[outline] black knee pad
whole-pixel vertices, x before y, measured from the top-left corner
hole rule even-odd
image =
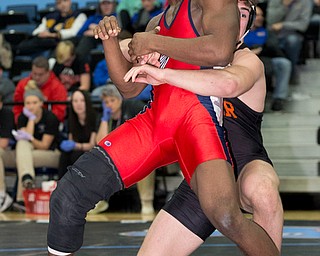
[[[74,252],[80,249],[82,245],[85,220],[86,215],[89,210],[94,208],[95,204],[101,200],[108,199],[113,194],[124,188],[124,186],[117,170],[111,159],[101,147],[96,147],[89,152],[84,153],[72,166],[68,167],[68,171],[58,183],[57,187],[53,192],[50,199],[50,219],[47,238],[49,247],[62,252]]]
[[[202,239],[204,241],[215,231],[215,227],[211,223],[202,210],[197,196],[192,190],[185,180],[183,181],[176,190],[174,194],[170,200],[166,203],[163,209],[175,218],[192,232]]]

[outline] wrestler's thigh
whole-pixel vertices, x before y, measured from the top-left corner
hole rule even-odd
[[[134,118],[126,122],[113,131],[104,138],[99,143],[108,153],[115,164],[126,187],[131,186],[145,177],[159,167],[173,162],[172,157],[163,157],[161,145],[162,141],[154,134],[154,130],[150,122],[144,122],[143,118]],[[169,145],[168,148],[172,148],[174,147]]]
[[[189,183],[192,176],[196,168],[202,163],[210,160],[219,159],[227,160],[230,159],[226,145],[224,139],[220,137],[217,128],[213,122],[209,119],[194,125],[190,125],[183,127],[179,128],[179,135],[176,139],[177,150],[179,153],[179,162],[183,173],[188,183]]]

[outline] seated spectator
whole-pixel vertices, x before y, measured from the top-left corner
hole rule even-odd
[[[91,50],[96,48],[100,43],[101,45],[101,41],[94,38],[93,32],[93,28],[98,24],[100,20],[102,20],[104,16],[116,15],[115,11],[116,5],[116,1],[114,0],[99,0],[99,4],[97,9],[97,13],[89,17],[77,34],[77,37],[79,41],[76,48],[76,54],[80,56],[80,58],[85,58],[89,56]]]
[[[2,95],[2,102],[6,103],[11,102],[13,102],[13,97],[15,89],[16,88],[14,83],[8,78],[3,77],[3,71],[4,73],[3,67],[1,61],[0,64],[0,92]]]
[[[97,136],[97,143],[103,138],[111,131],[115,129],[129,119],[133,118],[141,111],[142,111],[145,105],[144,102],[137,100],[123,100],[123,99],[118,90],[113,84],[109,84],[102,90],[101,94],[103,111],[101,119],[100,125]],[[155,172],[152,172],[151,174],[141,181],[137,183],[137,186],[140,198],[142,208],[141,209],[141,214],[150,214],[154,213],[153,203],[154,195],[154,190]],[[94,213],[99,213],[99,203],[95,209]]]
[[[12,66],[12,60],[13,62],[12,55],[12,51],[11,46],[5,39],[2,33],[0,33],[0,61],[2,68],[6,69],[10,69]]]
[[[53,67],[52,70],[55,74],[60,80],[68,92],[74,91],[78,89],[86,91],[89,91],[91,86],[91,78],[90,67],[88,59],[82,59],[75,53],[75,49],[74,45],[71,41],[67,40],[61,42],[58,44],[55,52],[56,58],[56,62]]]
[[[313,0],[314,2],[314,4],[311,18],[310,22],[310,26],[311,26],[318,29],[318,40],[317,44],[316,55],[315,57],[319,57],[320,53],[320,0]]]
[[[5,167],[15,167],[15,160],[14,151],[9,149],[9,140],[13,138],[11,133],[14,128],[14,119],[12,111],[3,107],[2,95],[0,91],[0,213],[8,209],[12,205],[13,200],[10,196],[6,191],[5,174]]]
[[[285,102],[288,96],[290,73],[291,75],[291,62],[286,58],[284,53],[279,46],[278,40],[273,31],[268,31],[264,26],[264,17],[262,9],[258,6],[256,8],[256,16],[254,21],[253,26],[244,39],[244,43],[254,52],[258,55],[263,62],[265,67],[265,72],[267,80],[267,85],[272,86],[273,93],[272,95],[273,101],[271,107],[272,111],[279,111],[283,109],[284,102]]]
[[[92,98],[93,97],[99,98],[100,97],[103,90],[107,87],[109,83],[112,83],[109,76],[106,60],[104,59],[100,61],[99,61],[94,70],[93,75],[93,83],[95,88],[93,90],[91,94]],[[138,96],[133,99],[144,101],[145,103],[149,101],[150,99],[152,87],[151,85],[148,85]]]
[[[142,8],[132,17],[131,25],[132,23],[132,29],[133,33],[138,32],[144,32],[149,21],[154,17],[163,12],[161,3],[160,5],[156,0],[141,0],[142,4]]]
[[[4,36],[1,32],[0,35],[0,90],[3,94],[3,96],[2,101],[6,103],[7,102],[12,102],[13,100],[13,93],[15,86],[11,80],[7,79],[9,76],[9,72],[11,71],[13,60],[13,53],[12,48],[9,42],[6,41]]]
[[[290,81],[291,84],[298,84],[300,83],[298,66],[297,67],[301,51],[304,38],[303,33],[307,30],[310,20],[312,12],[312,1],[308,0],[302,0],[298,1],[292,0],[269,0],[267,6],[267,17],[266,21],[267,21],[268,28],[275,32],[279,40],[279,44],[292,64],[292,69]]]
[[[132,29],[132,20],[131,20],[135,13],[139,12],[142,6],[141,1],[139,0],[131,1],[133,0],[121,0],[117,6],[116,11],[118,18],[120,27],[122,28],[122,31],[126,31],[130,36],[127,37],[132,37],[133,32]]]
[[[108,71],[107,64],[105,59],[103,59],[97,63],[93,72],[93,82],[94,88],[91,94],[93,96],[100,96],[101,94],[102,87],[106,85],[110,80],[110,77]]]
[[[44,101],[58,101],[65,102],[62,104],[54,104],[51,109],[61,123],[64,121],[66,109],[65,101],[67,100],[67,92],[63,85],[55,75],[54,73],[49,70],[49,65],[48,61],[45,57],[39,56],[33,60],[32,65],[30,76],[19,81],[16,87],[14,94],[14,102],[18,103],[20,102],[22,103],[24,99],[25,87],[30,80],[33,80],[41,91],[44,97]],[[21,114],[23,107],[22,105],[15,105],[13,108],[15,119],[16,122],[20,114]]]
[[[75,90],[71,96],[71,105],[69,109],[68,120],[66,125],[68,136],[68,138],[60,143],[61,154],[59,166],[59,179],[63,176],[67,170],[68,166],[73,164],[85,151],[89,151],[96,143],[97,128],[96,115],[91,103],[90,97],[88,92],[83,91],[79,90]]]
[[[38,55],[48,50],[54,50],[60,40],[64,40],[74,38],[77,34],[80,29],[83,25],[87,18],[85,14],[81,13],[77,10],[73,11],[71,7],[72,7],[72,0],[56,0],[56,10],[47,14],[46,16],[42,18],[41,24],[32,32],[33,37],[21,42],[17,48],[16,55]]]
[[[151,19],[161,13],[162,13],[163,9],[162,8],[162,4],[155,0],[141,0],[139,9],[132,13],[131,15],[128,9],[121,9],[119,16],[120,22],[122,29],[122,33],[127,35],[126,37],[122,37],[120,36],[121,39],[130,38],[136,32],[144,32],[147,25],[150,20]]]
[[[57,148],[59,129],[59,122],[56,116],[50,111],[43,108],[44,96],[34,81],[30,80],[25,88],[24,97],[24,104],[23,113],[20,114],[17,126],[18,130],[13,133],[14,136],[17,141],[16,148],[16,160],[18,176],[17,203],[13,205],[18,209],[25,211],[23,193],[23,188],[34,188],[35,168],[38,167],[43,167],[58,168],[60,153]]]

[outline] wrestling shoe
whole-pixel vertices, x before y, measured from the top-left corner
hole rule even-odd
[[[12,204],[13,200],[8,193],[5,193],[4,196],[0,196],[0,213],[1,213],[7,210]]]

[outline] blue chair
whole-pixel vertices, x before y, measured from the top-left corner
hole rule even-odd
[[[86,2],[85,6],[90,9],[97,9],[99,5],[98,1],[89,1],[87,2]]]
[[[37,11],[37,5],[35,4],[21,4],[16,5],[8,5],[7,8],[7,12],[13,12],[24,13],[27,15],[29,22],[30,23],[34,23],[38,22]]]
[[[0,13],[0,29],[5,29],[8,25],[17,24],[27,24],[29,23],[29,19],[26,13],[25,13],[10,11],[11,12]]]
[[[31,36],[33,31],[36,27],[36,24],[34,23],[28,24],[30,23],[24,23],[22,24],[13,24],[7,25],[4,31],[2,32],[12,33],[10,34],[17,33],[24,33],[30,36]]]
[[[56,5],[54,4],[56,3],[47,3],[46,6],[46,8],[52,11],[53,10],[55,10]],[[71,7],[73,11],[78,10],[78,3],[76,2],[72,2],[72,6]]]

